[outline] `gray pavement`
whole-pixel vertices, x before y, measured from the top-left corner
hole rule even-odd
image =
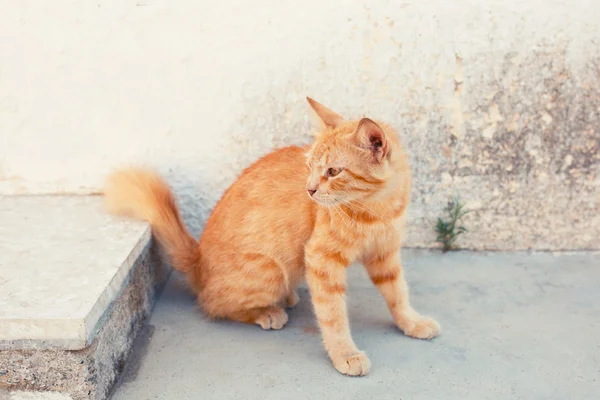
[[[553,255],[548,253],[481,253],[459,252],[449,254],[405,249],[403,257],[415,309],[436,318],[442,324],[442,336],[430,342],[407,338],[394,327],[383,300],[359,265],[350,268],[349,308],[354,340],[373,362],[370,376],[352,379],[339,374],[325,355],[313,317],[308,290],[300,288],[300,304],[290,312],[290,322],[282,331],[262,331],[259,327],[224,321],[210,322],[202,314],[177,276],[172,278],[158,303],[113,399],[245,399],[339,399],[418,400],[422,399],[459,400],[513,399],[540,400],[559,399],[600,400],[600,255],[594,253]]]

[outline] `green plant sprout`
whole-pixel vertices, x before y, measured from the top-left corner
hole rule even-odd
[[[467,210],[456,196],[452,201],[450,201],[445,209],[448,215],[447,221],[439,217],[435,228],[437,235],[436,242],[441,243],[443,247],[442,250],[444,253],[457,248],[455,243],[458,237],[462,234],[468,232],[467,228],[463,224],[462,218],[471,211]]]

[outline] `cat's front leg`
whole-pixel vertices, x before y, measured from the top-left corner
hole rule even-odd
[[[306,248],[306,278],[310,289],[313,306],[322,335],[324,345],[336,369],[343,374],[354,376],[366,375],[370,369],[370,362],[365,353],[359,350],[352,339],[349,324],[345,297],[346,285],[346,269],[350,262],[341,251],[315,244],[309,243]]]
[[[397,326],[408,336],[423,339],[431,339],[439,335],[441,331],[440,325],[433,319],[429,317],[423,316],[413,309],[409,301],[409,292],[402,268],[399,250],[395,250],[380,254],[373,254],[365,258],[364,263],[372,281],[384,297],[390,311]]]

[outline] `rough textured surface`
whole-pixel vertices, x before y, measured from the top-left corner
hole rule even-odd
[[[0,393],[0,400],[72,400],[71,396],[67,394],[56,392],[40,392],[36,393],[19,391],[18,392],[6,393],[4,398],[2,393]]]
[[[600,34],[595,0],[536,0],[322,1],[291,2],[235,0],[215,2],[147,0],[103,1],[83,4],[76,0],[30,3],[0,0],[0,193],[96,192],[109,168],[128,162],[150,163],[166,175],[178,191],[192,230],[199,233],[210,209],[242,169],[274,147],[311,140],[304,96],[310,95],[349,117],[364,114],[389,121],[397,128],[411,155],[415,178],[414,201],[410,210],[408,246],[433,246],[433,225],[450,196],[458,192],[475,211],[467,218],[471,234],[464,237],[463,246],[481,249],[571,249],[600,248],[599,184],[600,124],[600,51],[597,40]]]
[[[169,269],[162,264],[154,251],[148,245],[131,270],[125,281],[126,285],[108,311],[104,322],[93,343],[88,347],[80,351],[57,350],[0,350],[0,396],[7,396],[12,392],[58,392],[67,394],[76,400],[85,399],[101,400],[106,398],[123,367],[137,333],[150,313],[155,300],[168,276]]]
[[[300,290],[300,303],[290,314],[290,323],[281,331],[262,331],[259,327],[230,322],[209,322],[200,313],[193,299],[174,277],[170,280],[149,321],[153,330],[151,339],[144,335],[140,353],[134,358],[140,365],[126,366],[127,377],[115,393],[113,400],[146,399],[266,399],[299,398],[330,399],[435,400],[496,399],[597,400],[600,389],[600,318],[600,254],[488,254],[462,252],[443,255],[415,250],[404,252],[404,261],[415,307],[423,312],[436,317],[442,326],[442,335],[430,343],[405,337],[394,327],[383,300],[360,266],[350,268],[349,308],[353,335],[359,347],[366,351],[373,364],[371,374],[364,378],[350,378],[340,375],[331,365],[323,349],[306,289]]]
[[[51,347],[74,350],[83,348],[90,344],[109,306],[118,296],[125,284],[131,269],[143,250],[151,242],[151,233],[147,224],[108,216],[104,210],[101,197],[95,196],[15,196],[0,197],[0,297],[0,349],[38,349]]]

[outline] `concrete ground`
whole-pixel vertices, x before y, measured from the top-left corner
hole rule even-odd
[[[301,302],[290,314],[290,322],[283,330],[265,332],[258,327],[229,322],[209,322],[201,313],[178,279],[172,278],[157,305],[153,315],[113,399],[246,399],[368,399],[413,400],[560,399],[597,400],[600,396],[600,257],[597,253],[552,255],[547,253],[527,254],[479,253],[459,252],[445,255],[422,251],[404,251],[404,259],[414,305],[420,312],[436,317],[442,325],[442,336],[430,342],[408,338],[395,328],[382,299],[358,265],[350,269],[349,309],[355,342],[369,355],[373,365],[370,376],[350,379],[337,373],[324,353],[314,320],[307,289],[300,289]]]

